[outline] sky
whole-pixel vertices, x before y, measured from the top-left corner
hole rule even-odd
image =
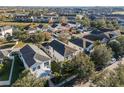
[[[0,0],[0,6],[124,6],[124,0]]]

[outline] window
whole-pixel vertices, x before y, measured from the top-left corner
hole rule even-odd
[[[40,66],[37,66],[37,69],[40,69]]]
[[[36,69],[36,67],[34,67],[33,70],[34,72]]]
[[[45,67],[49,68],[49,62],[45,62],[44,64],[44,68]]]

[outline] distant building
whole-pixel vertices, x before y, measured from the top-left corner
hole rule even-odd
[[[14,16],[14,21],[21,22],[31,22],[32,20],[31,16],[30,16],[27,14],[17,14],[15,15]]]
[[[1,26],[0,29],[0,38],[4,38],[8,36],[7,35],[13,36],[12,35],[13,30],[12,27],[8,26]]]
[[[30,70],[32,74],[33,74],[37,77],[49,77],[51,73],[51,60],[49,56],[36,46],[34,45],[30,45],[29,44],[25,45],[22,49],[21,47],[20,52],[19,54],[21,59],[22,60],[25,67],[25,68]]]

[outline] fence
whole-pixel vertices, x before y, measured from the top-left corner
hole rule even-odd
[[[60,83],[54,86],[59,87],[72,80],[78,76],[79,75],[74,75],[70,77]]]

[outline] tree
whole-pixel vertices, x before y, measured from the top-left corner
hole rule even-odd
[[[106,26],[106,21],[103,17],[102,19],[98,19],[97,22],[97,28],[105,28]]]
[[[31,72],[24,70],[26,71],[23,71],[18,80],[15,80],[17,81],[13,84],[11,85],[14,87],[44,87],[46,85],[47,81],[47,79],[43,78],[37,78],[30,73]]]
[[[113,20],[111,23],[113,24],[114,29],[119,29],[119,24],[117,20]]]
[[[91,20],[91,27],[96,27],[97,28],[98,27],[97,22],[97,20],[93,20],[92,22]]]
[[[115,39],[120,42],[120,55],[123,56],[124,54],[124,36],[120,36]]]
[[[60,20],[60,22],[64,27],[68,22],[68,21],[67,17],[63,16]]]
[[[121,47],[120,49],[121,45],[120,42],[116,40],[111,40],[108,44],[112,49],[113,53],[114,51],[114,55],[117,59],[119,56],[121,51]]]
[[[111,21],[110,20],[106,20],[106,27],[111,29],[115,28],[114,27]]]
[[[51,63],[51,69],[54,75],[55,72],[56,73],[60,73],[61,75],[61,62],[55,62],[55,61]]]
[[[29,34],[25,31],[15,31],[13,32],[13,36],[14,36],[20,40],[21,41],[25,41],[28,37],[29,39]]]
[[[91,60],[90,57],[87,56],[87,55],[80,53],[78,53],[80,54],[76,56],[72,61],[74,65],[74,68],[77,69],[77,73],[78,73],[80,78],[86,78],[88,80],[90,76],[92,76],[94,72],[94,64]]]
[[[90,19],[86,16],[84,16],[81,21],[81,24],[86,27],[89,27],[90,25]]]
[[[47,32],[37,32],[31,35],[30,36],[29,41],[33,42],[34,43],[38,43],[50,40],[51,38],[51,34]]]
[[[95,67],[101,69],[105,67],[111,59],[112,57],[112,52],[110,48],[106,47],[106,45],[102,44],[98,45],[97,44],[94,48],[92,53],[91,54],[91,58],[95,65]]]
[[[43,33],[41,32],[37,33],[36,33],[32,35],[30,35],[30,39],[31,39],[33,43],[39,43],[44,41],[45,39],[45,37]]]
[[[70,75],[76,74],[76,71],[74,62],[72,62],[69,60],[64,62],[63,62],[61,71],[63,75],[64,74],[72,74]]]
[[[5,69],[6,71],[10,63],[10,59],[6,57],[4,57],[2,61],[2,64],[0,64],[0,73],[4,73]]]
[[[0,63],[0,75],[3,71],[3,69],[4,65]]]
[[[45,37],[45,41],[49,41],[51,38],[51,34],[48,32],[43,32]]]

